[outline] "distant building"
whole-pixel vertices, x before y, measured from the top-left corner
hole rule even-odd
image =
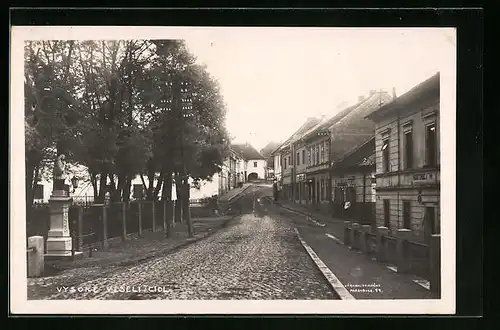
[[[264,157],[266,158],[266,178],[271,180],[276,178],[275,177],[275,170],[274,157],[272,153],[280,144],[281,143],[273,142],[269,142],[265,147],[260,150],[260,154]]]
[[[276,172],[280,178],[279,188],[280,192],[280,198],[291,199],[293,198],[293,184],[295,181],[296,172],[294,168],[294,164],[296,160],[294,144],[304,133],[319,123],[321,119],[313,117],[309,117],[301,127],[279,147],[272,153],[275,159],[275,164],[279,164],[279,172],[274,171],[276,176]]]
[[[232,151],[242,160],[242,169],[244,181],[247,181],[257,179],[266,179],[266,169],[267,163],[265,158],[253,147],[250,144],[246,143],[244,144],[232,144],[231,147]]]
[[[376,122],[375,138],[376,154],[376,189],[377,193],[376,206],[377,225],[388,227],[392,233],[401,228],[411,229],[415,237],[425,240],[429,238],[431,234],[440,232],[440,129],[439,121],[440,105],[440,77],[438,73],[366,117]]]

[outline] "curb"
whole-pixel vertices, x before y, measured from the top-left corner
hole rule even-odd
[[[324,263],[309,245],[303,240],[298,231],[296,227],[294,229],[300,242],[315,264],[337,295],[341,300],[356,300],[355,298],[347,289],[335,275]]]
[[[232,202],[232,201],[241,196],[242,193],[249,189],[249,188],[255,186],[252,184],[250,185],[249,185],[243,189],[237,194],[227,200],[228,203]]]

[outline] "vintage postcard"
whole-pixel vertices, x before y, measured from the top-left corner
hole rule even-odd
[[[10,298],[13,313],[122,314],[448,314],[455,312],[455,184],[456,30],[451,28],[365,28],[193,27],[13,26],[11,32],[11,178],[10,233],[11,249]]]

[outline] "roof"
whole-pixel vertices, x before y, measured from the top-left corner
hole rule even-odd
[[[346,167],[355,165],[359,165],[362,161],[366,159],[374,166],[375,144],[375,138],[373,135],[371,138],[364,142],[358,145],[353,148],[334,164],[339,167]]]
[[[359,103],[345,115],[328,128],[332,137],[331,150],[332,160],[336,162],[340,161],[354,149],[359,146],[364,144],[373,138],[375,130],[375,123],[365,118],[366,116],[379,108],[381,103],[383,104],[391,101],[391,96],[386,92],[376,92],[363,101]]]
[[[354,109],[362,103],[366,101],[365,99],[364,101],[360,102],[341,111],[332,117],[323,120],[313,127],[304,133],[301,138],[306,139],[313,137],[315,134],[330,126],[334,124],[343,118]]]
[[[270,142],[263,148],[259,151],[261,155],[267,158],[268,158],[271,156],[271,152],[272,152],[277,149],[276,148],[280,146],[281,144],[280,142],[276,142],[272,141],[273,142]]]
[[[290,144],[294,137],[300,136],[304,135],[302,134],[318,124],[321,120],[321,119],[314,117],[308,117],[305,123],[301,126],[300,126],[298,130],[293,133],[290,137],[276,148],[271,154],[272,155],[273,155],[278,151]]]
[[[426,95],[434,95],[439,96],[440,78],[440,72],[438,72],[432,76],[411,89],[407,92],[400,96],[396,98],[391,102],[387,104],[375,111],[369,114],[366,118],[373,120],[384,115],[401,108],[416,101]]]
[[[231,144],[231,148],[236,154],[240,155],[243,159],[247,160],[254,159],[265,159],[254,147],[247,143],[243,144]]]

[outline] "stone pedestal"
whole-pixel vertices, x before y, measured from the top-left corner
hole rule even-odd
[[[48,233],[46,254],[45,255],[45,259],[50,259],[69,258],[73,257],[72,248],[72,239],[70,234],[68,214],[69,208],[72,203],[72,198],[67,196],[66,191],[55,190],[49,200],[50,212],[50,229]],[[75,252],[75,255],[81,254],[83,252]]]

